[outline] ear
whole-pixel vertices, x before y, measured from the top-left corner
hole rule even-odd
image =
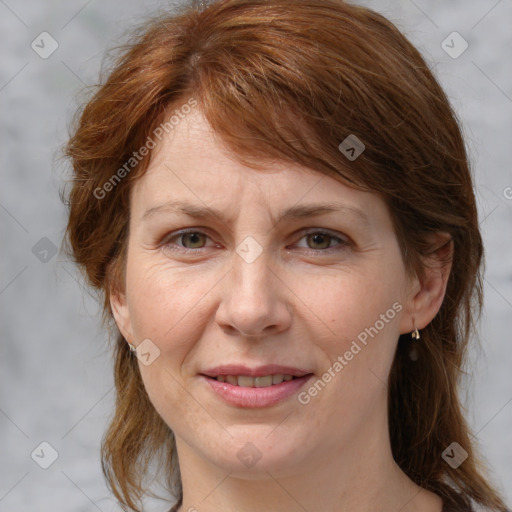
[[[125,340],[129,343],[133,343],[133,336],[128,305],[125,292],[121,291],[116,286],[112,286],[110,290],[110,303],[113,315],[118,328]]]
[[[444,299],[449,276],[452,268],[453,252],[453,242],[450,235],[444,232],[437,232],[425,238],[427,242],[432,247],[432,251],[427,256],[423,257],[424,275],[421,279],[417,276],[409,282],[408,297],[405,304],[400,326],[400,334],[410,333],[416,328],[420,330],[426,327],[438,313]]]

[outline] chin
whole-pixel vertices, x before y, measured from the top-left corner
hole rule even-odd
[[[274,436],[270,438],[269,434],[275,426],[271,427],[267,426],[253,430],[244,426],[243,431],[235,434],[229,429],[233,436],[225,444],[216,446],[212,451],[211,447],[206,456],[210,462],[237,477],[256,480],[262,478],[268,478],[268,474],[285,476],[296,472],[298,466],[303,463],[305,453],[298,449],[302,444],[289,436]]]

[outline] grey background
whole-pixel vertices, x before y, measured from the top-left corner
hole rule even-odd
[[[1,67],[0,71],[1,153],[0,221],[1,251],[0,288],[0,511],[119,511],[105,486],[100,467],[99,444],[113,404],[111,363],[95,300],[79,284],[75,269],[62,255],[50,252],[53,245],[60,246],[66,219],[58,194],[66,175],[66,167],[54,159],[56,152],[65,140],[70,119],[77,105],[77,94],[84,86],[96,83],[104,50],[115,43],[124,30],[146,15],[171,4],[156,1],[86,0],[0,0]],[[512,318],[512,188],[510,145],[512,138],[512,0],[464,0],[445,2],[434,0],[360,2],[384,13],[404,31],[432,64],[458,112],[466,134],[474,168],[487,260],[485,279],[485,311],[480,326],[481,350],[474,345],[471,354],[472,370],[462,391],[468,418],[498,484],[512,504],[512,381],[510,369]],[[56,462],[44,471],[30,456],[43,440],[51,444],[59,454]],[[60,46],[51,56],[43,60],[30,45],[42,31],[48,31]],[[442,41],[455,30],[470,44],[467,50],[455,60],[441,48]],[[165,510],[167,505],[148,502],[147,510]]]

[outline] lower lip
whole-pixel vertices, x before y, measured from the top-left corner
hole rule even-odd
[[[212,387],[210,388],[228,403],[235,406],[245,408],[261,408],[271,406],[288,398],[296,393],[313,375],[309,374],[302,377],[293,379],[289,381],[283,381],[282,383],[266,387],[244,387],[230,384],[226,382],[220,382],[215,379],[209,378],[205,376],[200,376]]]

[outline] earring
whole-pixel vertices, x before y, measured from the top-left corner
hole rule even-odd
[[[131,352],[133,353],[136,352],[136,347],[132,344],[128,343],[130,351]]]
[[[412,339],[419,340],[420,338],[420,334],[417,328],[412,332],[411,337]]]

